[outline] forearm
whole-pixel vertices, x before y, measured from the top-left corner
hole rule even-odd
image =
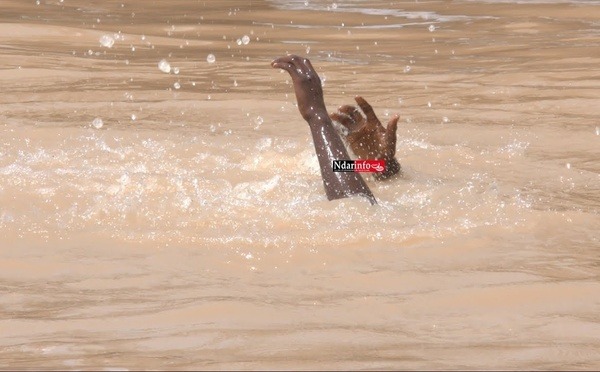
[[[316,151],[320,164],[327,165],[331,169],[333,160],[345,160],[350,159],[349,155],[341,139],[337,133],[330,119],[326,116],[321,119],[308,121]]]
[[[317,156],[326,193],[329,200],[344,198],[355,195],[361,195],[366,197],[370,200],[371,204],[377,204],[376,200],[369,188],[363,179],[358,173],[352,172],[334,172],[332,164],[334,160],[350,160],[349,155],[341,139],[337,133],[327,113],[323,112],[315,115],[307,119],[311,132]]]

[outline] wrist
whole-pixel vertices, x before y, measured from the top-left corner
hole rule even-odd
[[[313,111],[306,113],[302,115],[305,120],[311,126],[320,126],[325,125],[331,123],[331,120],[326,110],[313,110]]]

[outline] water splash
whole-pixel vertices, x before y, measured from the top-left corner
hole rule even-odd
[[[95,128],[98,129],[102,128],[104,124],[102,119],[100,118],[96,118],[92,121],[91,125]]]
[[[107,34],[102,36],[101,37],[99,40],[100,44],[104,47],[108,48],[112,48],[115,42],[115,39],[110,35]]]
[[[265,120],[261,117],[263,116],[258,116],[253,120],[254,124],[254,130],[258,130],[263,123],[264,121]]]
[[[170,73],[171,71],[171,66],[169,62],[165,59],[163,59],[159,61],[158,66],[159,70],[165,73]]]

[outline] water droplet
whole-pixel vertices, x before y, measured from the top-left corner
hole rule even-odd
[[[137,117],[135,114],[131,114],[131,120],[134,121],[138,118]]]
[[[114,44],[115,40],[112,36],[108,35],[102,35],[99,41],[102,46],[107,48],[111,48]]]
[[[427,105],[430,109],[432,107],[432,103],[430,102],[428,102]]]
[[[337,3],[332,3],[331,8],[333,9],[337,9],[338,6]]]
[[[436,30],[436,26],[432,24],[430,25],[429,25],[428,29],[430,32],[434,32]]]
[[[171,67],[168,61],[164,59],[163,59],[158,63],[158,67],[162,72],[166,73],[170,73],[171,69]]]
[[[307,46],[306,49],[306,53],[309,54],[311,49],[310,46]]]
[[[250,37],[248,35],[244,35],[241,40],[244,45],[248,45],[250,41]]]
[[[179,82],[175,82],[173,85],[175,89],[180,89],[181,87],[180,83]]]
[[[234,87],[238,87],[238,85],[237,80],[234,80],[233,85]]]
[[[95,118],[92,122],[92,126],[97,129],[99,129],[103,127],[103,120],[100,118]]]
[[[212,64],[213,63],[216,61],[216,58],[214,54],[208,54],[207,59],[206,57],[207,62]]]
[[[597,136],[600,136],[600,127],[596,127],[596,128],[595,132]]]
[[[443,117],[442,119],[443,123],[448,123],[449,122],[449,118],[447,117]]]
[[[566,168],[569,169],[571,168],[571,164],[570,163],[566,163]]]
[[[261,116],[257,116],[254,120],[254,125],[255,123],[254,130],[258,130],[262,124],[263,124],[264,120]]]
[[[174,75],[175,74],[179,74],[180,71],[178,67],[177,67],[173,68]]]
[[[411,66],[408,65],[404,67],[403,72],[406,73],[410,72],[411,70]]]
[[[237,46],[238,45],[242,45],[242,40],[238,38],[236,41]]]

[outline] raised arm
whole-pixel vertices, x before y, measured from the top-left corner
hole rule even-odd
[[[327,197],[330,200],[345,198],[355,195],[360,195],[368,198],[371,204],[378,204],[371,191],[361,176],[354,172],[333,172],[333,160],[349,160],[350,158],[341,139],[338,135],[326,110],[320,78],[308,59],[294,55],[288,55],[275,60],[270,64],[275,68],[280,68],[288,72],[292,79],[299,110],[302,116],[309,124],[316,152]]]

